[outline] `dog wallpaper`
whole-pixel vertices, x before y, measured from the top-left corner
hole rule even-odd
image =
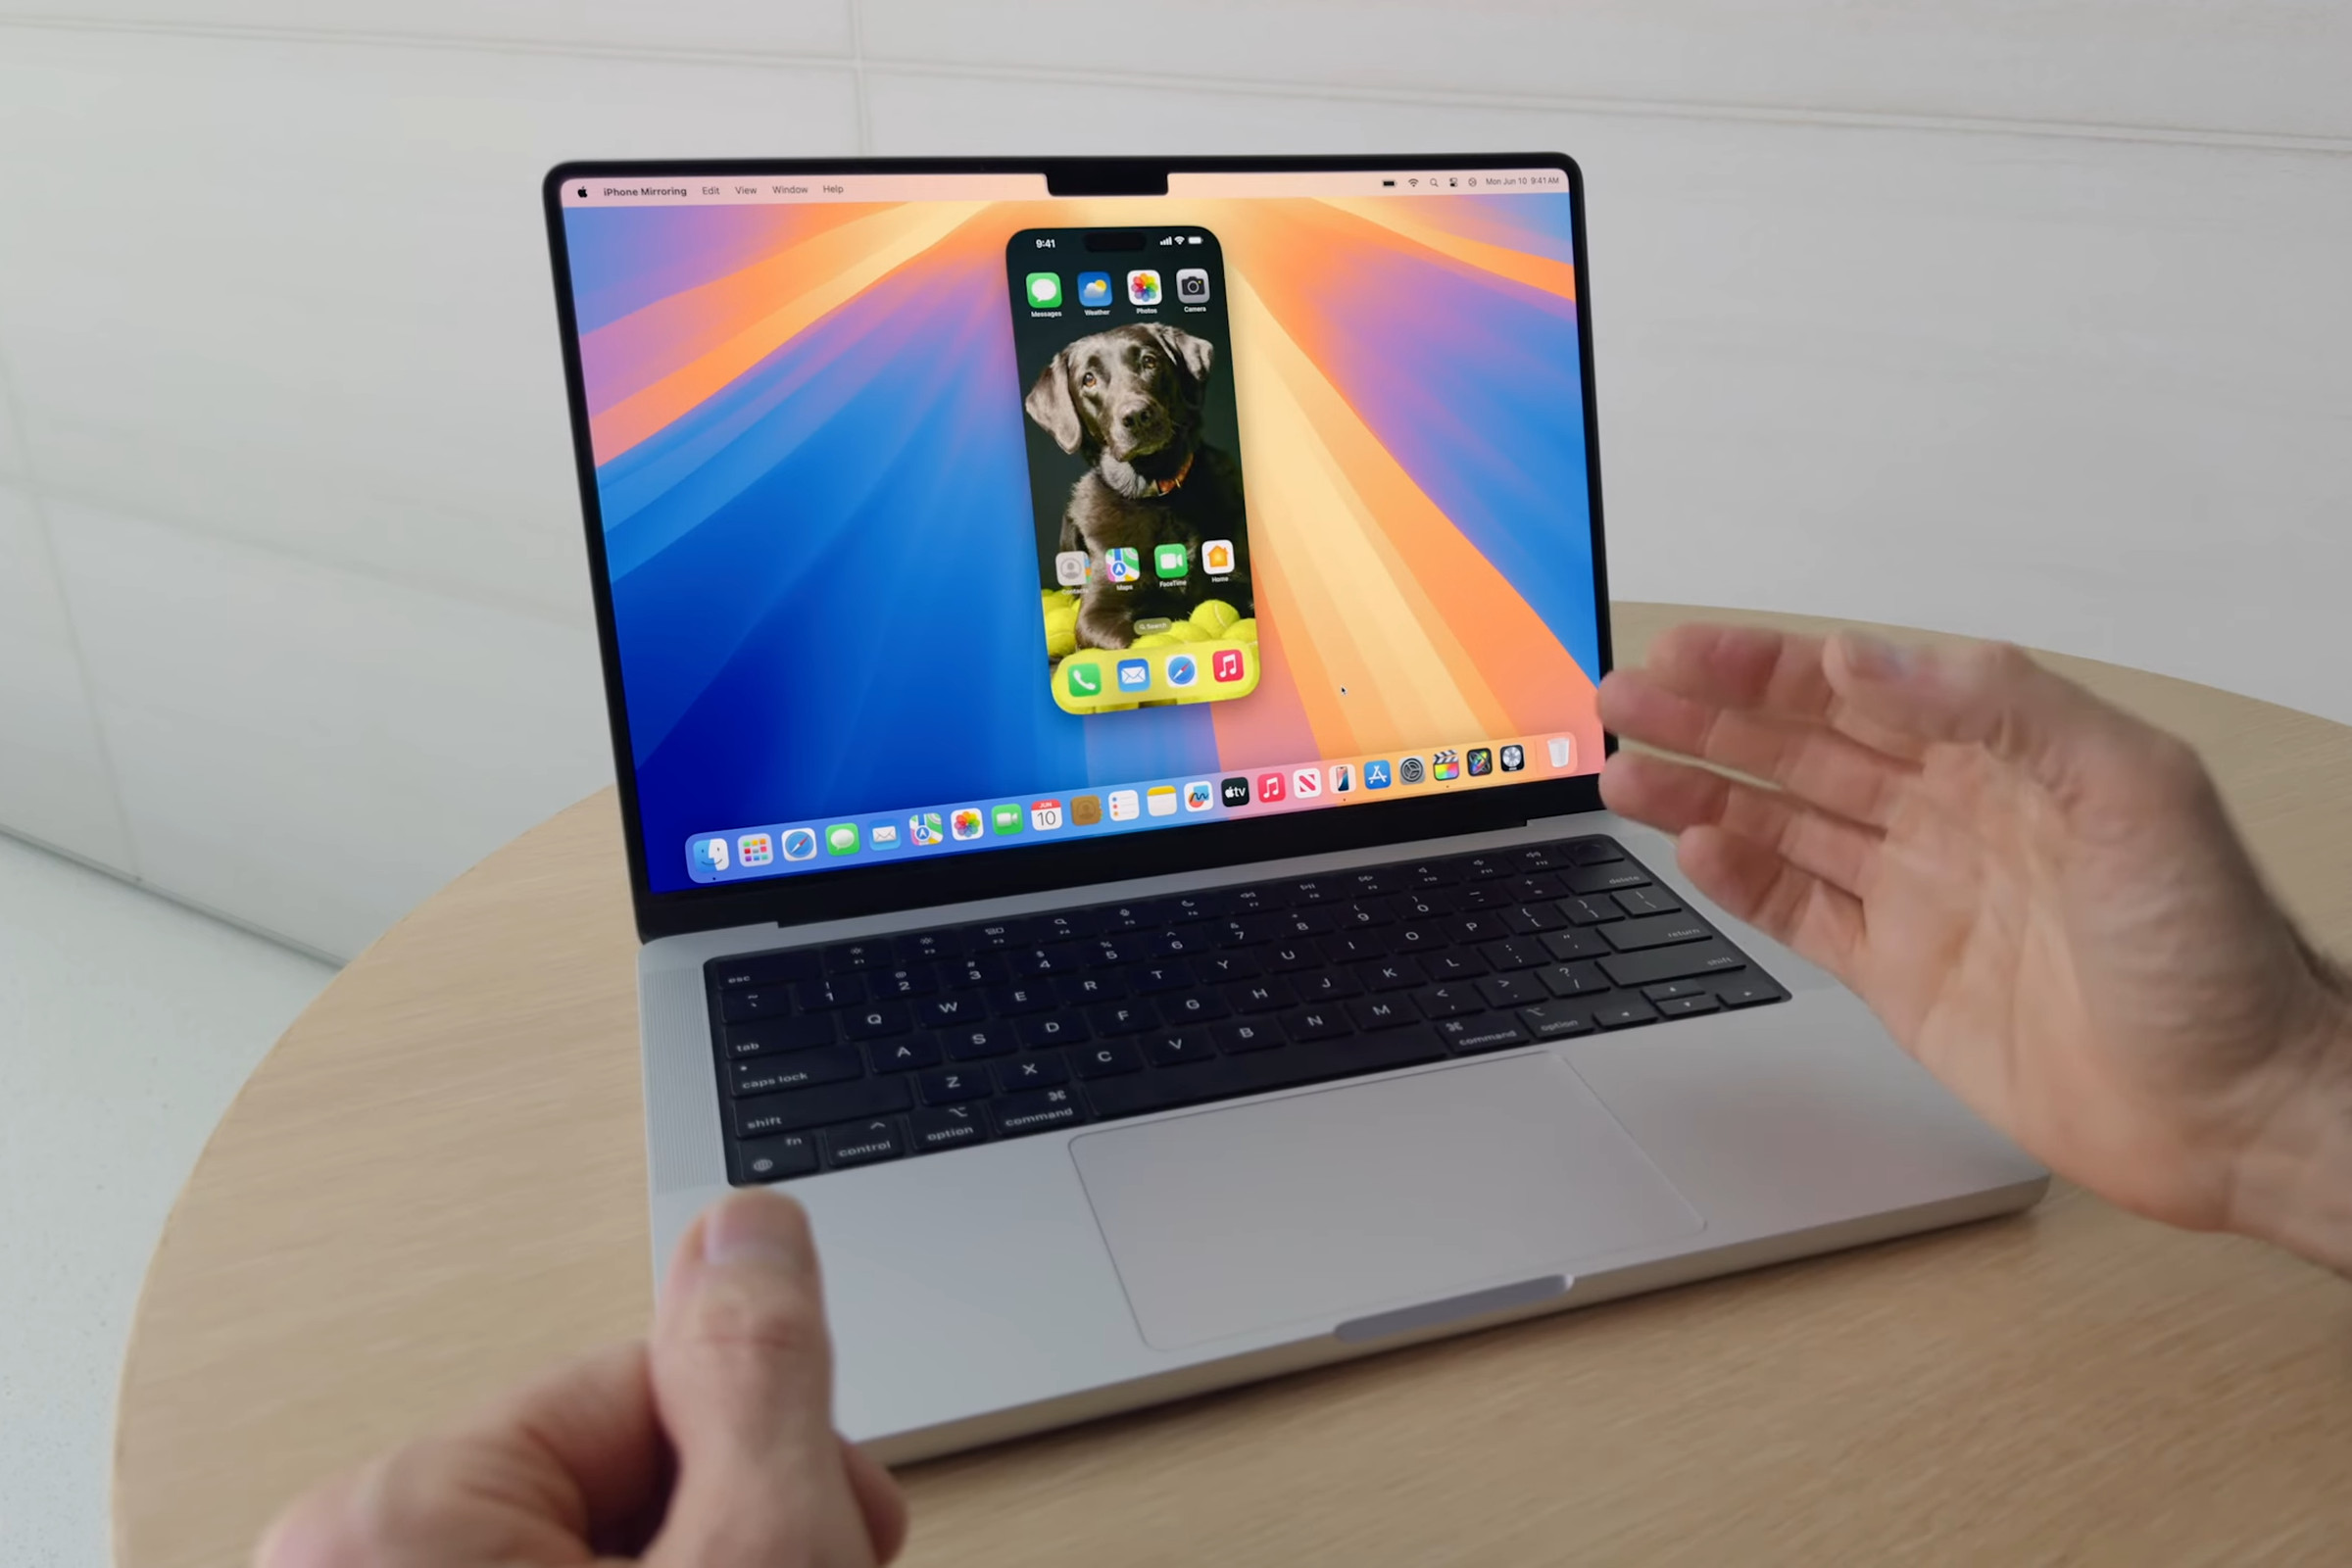
[[[566,210],[566,234],[633,757],[656,892],[690,886],[682,846],[696,832],[1459,744],[1494,736],[1568,732],[1588,760],[1602,756],[1592,691],[1598,670],[1569,196],[1506,193],[1475,196],[734,206]],[[1022,228],[1202,223],[1221,241],[1248,488],[1261,682],[1249,701],[1079,716],[1060,711],[1038,677],[1038,573],[1021,389],[1005,297],[1004,242]]]

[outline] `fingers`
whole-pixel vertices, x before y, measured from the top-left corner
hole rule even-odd
[[[906,1543],[908,1525],[906,1504],[902,1491],[888,1470],[857,1445],[844,1443],[843,1450],[849,1482],[878,1562],[886,1563],[895,1558]]]
[[[547,1513],[597,1546],[620,1551],[641,1548],[659,1519],[671,1483],[672,1456],[656,1415],[646,1344],[635,1342],[595,1353],[554,1373],[486,1411],[466,1430],[475,1441],[500,1443],[533,1461],[522,1473],[536,1478]]]
[[[1721,707],[1683,695],[1642,670],[1611,672],[1600,689],[1600,714],[1605,725],[1623,738],[1689,756],[1774,783],[1798,797],[1841,816],[1883,828],[1890,821],[1918,768],[1909,760],[1880,752],[1820,723]]]
[[[670,1511],[650,1560],[720,1568],[760,1568],[788,1561],[829,1567],[875,1562],[878,1546],[849,1457],[831,1422],[831,1359],[817,1261],[806,1215],[796,1203],[769,1192],[733,1194],[688,1229],[657,1312],[652,1347],[653,1395],[678,1458],[678,1478]],[[879,1497],[883,1490],[867,1475],[862,1482]]]
[[[1699,890],[1735,916],[1752,924],[1851,986],[1855,982],[1865,931],[1861,900],[1805,871],[1766,846],[1708,824],[1687,830],[1678,844],[1677,862]]]
[[[1802,871],[1856,897],[1864,893],[1883,838],[1877,831],[1809,808],[1787,795],[1737,781],[1692,765],[1647,755],[1622,752],[1611,758],[1602,774],[1602,800],[1612,810],[1677,835],[1700,826],[1711,826],[1768,849]]]

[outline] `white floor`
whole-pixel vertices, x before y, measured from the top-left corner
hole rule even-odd
[[[279,1033],[333,975],[331,967],[11,839],[0,836],[0,1568],[105,1568],[110,1562],[107,1505],[114,1402],[126,1334],[150,1252],[175,1195],[220,1113]]]

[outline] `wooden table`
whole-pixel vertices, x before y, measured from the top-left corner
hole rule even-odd
[[[1775,1563],[2352,1562],[2352,1285],[2247,1241],[2171,1233],[2063,1187],[2032,1214],[1553,1317],[922,1465],[906,1474],[916,1525],[906,1561],[922,1565]],[[291,1494],[557,1358],[640,1330],[650,1306],[630,920],[613,796],[607,790],[533,830],[454,882],[357,959],[291,1028],[226,1114],[179,1200],[148,1276],[122,1382],[115,1501],[119,1560],[135,1568],[242,1562],[265,1519]],[[2293,710],[2114,666],[2059,658],[2051,662],[2194,740],[2212,764],[2269,874],[2324,946],[2352,954],[2352,730]],[[1629,661],[1683,609],[1620,605],[1617,646]]]

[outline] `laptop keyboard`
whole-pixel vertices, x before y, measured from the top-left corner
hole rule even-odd
[[[733,1183],[764,1183],[1258,1093],[1785,1000],[1788,993],[1607,837],[1585,837],[825,945],[725,956],[705,965]]]

